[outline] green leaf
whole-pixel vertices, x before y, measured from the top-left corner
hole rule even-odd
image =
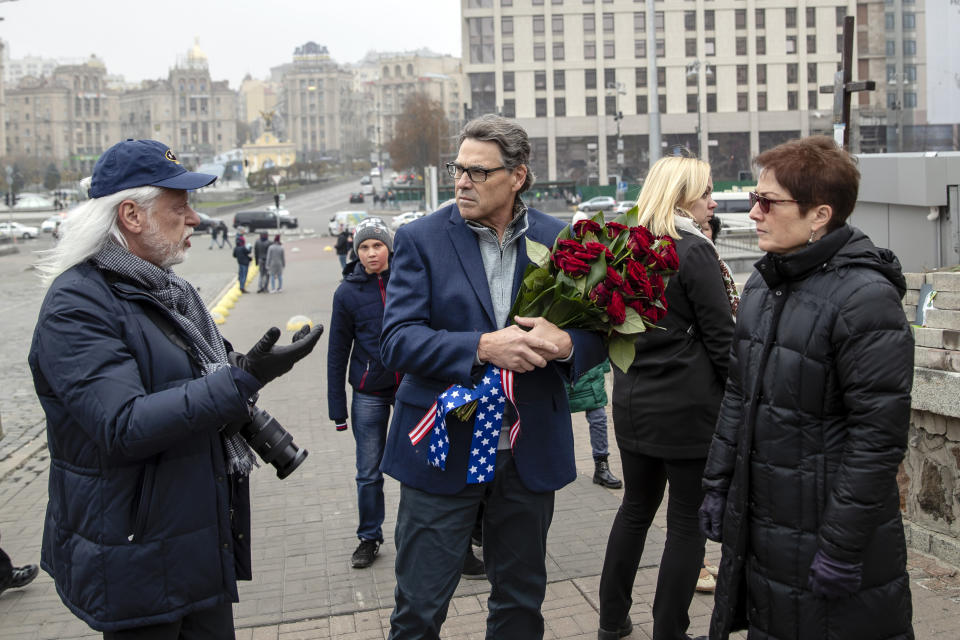
[[[601,254],[595,262],[591,265],[591,269],[585,278],[585,290],[592,290],[594,286],[601,282],[606,278],[607,272],[607,265],[605,255]]]
[[[531,262],[541,267],[545,267],[549,263],[550,251],[548,247],[525,236],[527,255]]]
[[[619,369],[626,374],[635,357],[635,344],[633,336],[623,336],[617,335],[610,339],[608,351],[611,362]]]
[[[553,247],[555,250],[560,240],[564,240],[572,238],[572,229],[569,224],[561,230],[556,239]]]
[[[624,323],[615,327],[616,331],[623,334],[632,334],[641,333],[646,331],[646,325],[642,317],[631,307],[625,308],[625,319]]]

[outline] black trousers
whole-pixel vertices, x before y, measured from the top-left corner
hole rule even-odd
[[[704,496],[700,485],[706,459],[670,460],[652,457],[620,449],[625,490],[622,504],[614,520],[608,541],[599,589],[600,628],[612,631],[617,629],[628,615],[632,602],[631,594],[648,530],[662,501],[665,485],[669,481],[666,542],[661,560],[653,608],[653,640],[686,640],[689,623],[688,610],[692,600],[704,555],[705,538],[699,531],[697,512]]]
[[[470,545],[470,537],[476,523],[478,506],[483,503],[483,557],[491,590],[489,595],[486,638],[490,640],[535,640],[544,636],[544,623],[540,610],[546,591],[546,540],[554,509],[554,492],[537,493],[527,490],[520,480],[510,450],[497,452],[495,477],[492,482],[468,485],[455,495],[431,494],[402,484],[395,536],[397,553],[395,565],[396,580],[395,607],[391,617],[390,640],[437,640],[446,617],[450,599],[460,579],[463,562]]]
[[[183,618],[174,622],[103,633],[104,640],[234,640],[235,636],[232,605],[228,602],[206,609],[188,614]]]

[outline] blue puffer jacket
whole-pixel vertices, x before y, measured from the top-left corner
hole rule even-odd
[[[55,280],[43,301],[29,356],[35,387],[46,416],[50,458],[49,497],[42,541],[41,566],[54,578],[59,595],[70,610],[97,631],[110,631],[174,621],[191,612],[238,599],[236,579],[250,579],[248,484],[227,474],[219,427],[247,417],[246,402],[237,389],[228,367],[202,378],[197,365],[150,317],[167,317],[165,309],[142,289],[106,275],[88,262],[69,269]]]
[[[355,389],[365,393],[393,397],[400,380],[400,375],[383,367],[380,355],[380,339],[389,269],[377,275],[368,274],[358,260],[347,264],[344,270],[345,276],[334,295],[329,337],[327,368],[329,418],[335,422],[344,422],[348,416],[344,381],[347,376],[347,366],[349,358],[349,384]]]

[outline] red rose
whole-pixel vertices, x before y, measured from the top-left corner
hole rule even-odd
[[[620,274],[616,270],[609,266],[607,268],[607,276],[604,283],[611,288],[618,289],[623,287],[624,281]]]
[[[611,295],[610,300],[606,307],[606,312],[610,319],[611,324],[616,325],[624,324],[625,318],[625,306],[624,301],[619,292],[614,291]]]
[[[634,257],[639,259],[652,252],[651,248],[656,238],[644,227],[639,226],[637,227],[630,227],[630,236],[628,241],[628,245],[632,252]]]
[[[610,253],[606,246],[601,243],[595,242],[589,242],[584,245],[585,250],[591,254],[593,259],[596,259],[600,255],[606,253]]]
[[[605,225],[606,231],[609,238],[614,238],[618,236],[622,231],[628,228],[627,226],[619,223],[613,222],[607,222]]]
[[[566,251],[557,251],[550,257],[557,268],[561,269],[565,273],[574,278],[586,275],[590,270],[590,265]]]
[[[660,321],[667,314],[666,307],[667,305],[666,300],[661,300],[661,304],[665,307],[664,309],[651,305],[638,312],[644,318],[654,324]]]
[[[576,236],[582,238],[586,233],[591,232],[598,235],[601,232],[602,228],[599,223],[589,219],[576,222],[573,226],[573,229]]]
[[[588,294],[588,296],[598,307],[606,307],[610,300],[611,292],[609,288],[602,282],[596,285]]]
[[[659,255],[661,259],[661,263],[665,265],[663,268],[675,271],[679,268],[679,260],[676,252],[675,243],[672,237],[667,236],[661,239],[661,246],[659,250]]]
[[[652,272],[648,274],[649,283],[651,287],[651,293],[650,300],[662,299],[665,288],[665,285],[662,277],[658,273]]]
[[[559,250],[575,252],[581,251],[585,248],[581,243],[575,240],[567,239],[557,240],[557,249]]]
[[[636,293],[636,294],[649,300],[653,298],[653,291],[649,280],[647,271],[643,264],[635,260],[627,260],[625,277],[627,281]]]

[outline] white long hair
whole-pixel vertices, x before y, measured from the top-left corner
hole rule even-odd
[[[131,200],[150,211],[157,197],[163,192],[160,187],[144,186],[124,190],[105,196],[88,200],[71,211],[59,228],[60,240],[52,249],[38,252],[41,256],[35,266],[45,287],[50,285],[56,277],[65,271],[97,254],[111,239],[125,249],[130,248],[118,225],[118,205],[125,200]],[[81,188],[86,188],[89,182],[89,178],[82,180]]]

